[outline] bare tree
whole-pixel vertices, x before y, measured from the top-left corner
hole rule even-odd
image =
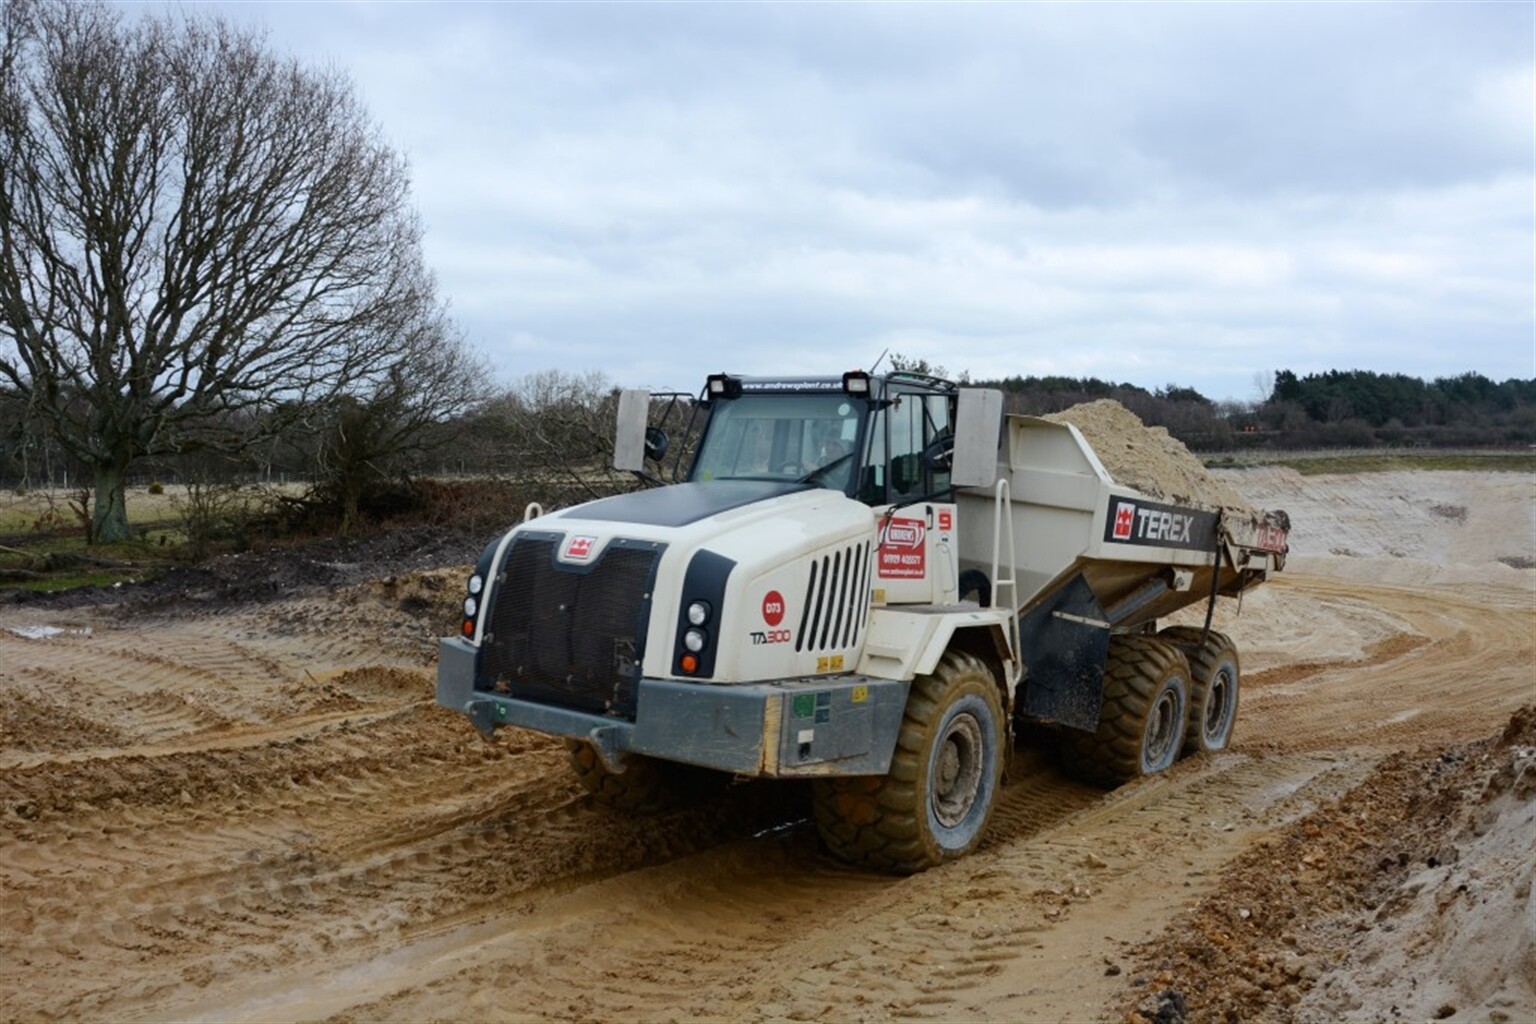
[[[261,37],[220,20],[175,16],[134,18],[106,5],[55,0],[0,0],[0,377],[51,429],[60,445],[94,471],[94,536],[109,542],[127,537],[124,477],[136,458],[202,449],[237,452],[258,438],[251,424],[268,431],[290,429],[282,410],[311,410],[350,392],[368,392],[401,368],[406,337],[436,303],[420,262],[420,227],[409,205],[407,166],[382,140],[341,74],[311,70],[271,52]]]
[[[464,414],[484,396],[488,370],[455,333],[444,312],[437,309],[398,335],[395,359],[363,389],[336,399],[324,410],[318,441],[316,463],[322,488],[329,490],[341,505],[343,533],[358,523],[360,502],[370,483],[409,474],[425,454],[454,440],[455,432],[436,431],[431,428]]]
[[[580,500],[601,497],[633,484],[631,476],[612,469],[611,463],[618,390],[600,370],[577,374],[552,369],[527,374],[486,404],[479,414],[479,428],[470,433],[495,438],[495,450],[480,456],[543,501]]]

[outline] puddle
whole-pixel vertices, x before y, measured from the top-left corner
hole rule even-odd
[[[9,633],[29,639],[41,640],[61,636],[92,636],[92,628],[88,626],[67,628],[43,625],[30,625],[26,626],[11,626],[5,627]]]

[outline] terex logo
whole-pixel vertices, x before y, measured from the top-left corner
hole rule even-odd
[[[1287,544],[1288,531],[1269,525],[1262,525],[1257,531],[1256,543],[1260,548],[1275,552],[1285,553],[1288,549]]]
[[[1119,506],[1114,519],[1112,537],[1117,540],[1126,540],[1132,536],[1132,530],[1135,516],[1136,506],[1130,503],[1124,503]]]
[[[1108,507],[1103,536],[1105,541],[1126,544],[1181,548],[1189,550],[1210,550],[1215,542],[1218,516],[1213,512],[1139,500],[1134,501],[1112,496]]]
[[[1176,544],[1189,544],[1193,517],[1189,515],[1164,511],[1157,511],[1144,509],[1138,511],[1137,516],[1139,528],[1138,535],[1145,539],[1155,541],[1164,541]]]
[[[587,536],[573,536],[567,542],[562,557],[570,561],[585,561],[590,559],[598,538]]]

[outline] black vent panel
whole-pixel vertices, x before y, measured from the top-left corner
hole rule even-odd
[[[844,650],[857,644],[860,630],[867,617],[869,594],[869,543],[865,542],[830,552],[813,559],[795,644],[795,651],[819,651]]]
[[[615,541],[590,565],[564,565],[555,559],[562,536],[518,537],[509,549],[495,592],[481,664],[488,685],[514,696],[578,709],[633,718],[656,565],[662,546],[649,543]]]

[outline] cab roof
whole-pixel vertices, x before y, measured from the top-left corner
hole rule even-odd
[[[845,382],[848,375],[808,375],[752,376],[720,375],[729,377],[740,384],[740,393],[825,393],[846,391]],[[888,384],[906,384],[937,391],[951,391],[957,388],[954,382],[934,376],[906,371],[895,371],[890,373],[867,375],[876,388]]]

